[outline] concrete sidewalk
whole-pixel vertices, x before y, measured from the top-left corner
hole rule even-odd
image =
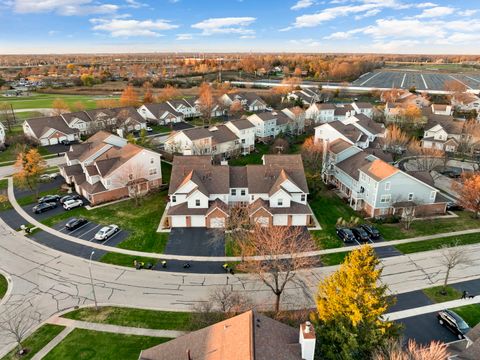
[[[384,315],[384,319],[392,321],[398,320],[425,314],[435,312],[446,309],[475,304],[480,304],[480,296],[476,296],[472,299],[461,299],[455,300],[418,307],[400,311],[389,313]]]
[[[67,327],[38,352],[32,357],[32,360],[40,360],[42,359],[55,347],[69,335],[74,329],[73,327]]]
[[[47,323],[51,324],[64,326],[68,328],[76,328],[95,331],[104,332],[115,333],[129,335],[174,338],[186,333],[182,331],[166,330],[151,329],[105,324],[74,320],[55,316],[48,320]]]

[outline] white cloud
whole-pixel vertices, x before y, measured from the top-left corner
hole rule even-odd
[[[133,8],[137,8],[148,7],[148,4],[140,2],[136,0],[125,0],[127,4],[127,7]]]
[[[185,34],[177,34],[176,36],[176,40],[182,41],[186,40],[190,40],[193,39],[193,35],[191,34],[183,33]]]
[[[315,3],[314,2],[313,0],[298,0],[296,4],[291,7],[292,10],[298,10],[310,7],[311,6]]]
[[[246,28],[250,25],[257,19],[253,17],[226,17],[224,18],[211,18],[192,25],[190,26],[193,28],[202,30],[202,35],[225,34],[233,34],[250,35],[255,34],[253,30]]]
[[[430,8],[423,10],[423,12],[419,15],[415,17],[419,18],[429,18],[440,17],[452,14],[455,10],[454,8],[441,6],[437,6],[437,7]]]
[[[103,31],[108,33],[113,37],[136,37],[140,36],[149,37],[154,37],[163,36],[158,32],[178,28],[178,26],[170,23],[169,21],[160,19],[158,20],[147,20],[139,21],[141,20],[106,19],[90,19],[91,23],[94,24],[93,30],[98,31]]]
[[[119,9],[119,5],[109,4],[104,4],[92,1],[93,0],[50,0],[46,1],[34,0],[13,0],[11,3],[15,12],[20,13],[35,13],[54,12],[60,15],[70,16],[92,14],[105,14],[114,13]]]
[[[479,11],[475,9],[468,9],[466,10],[460,11],[457,13],[461,16],[464,16],[469,17],[474,15]]]
[[[254,35],[244,35],[240,36],[240,39],[254,39],[257,37]]]
[[[331,40],[342,40],[349,39],[353,36],[352,35],[359,33],[364,32],[365,29],[363,28],[358,28],[360,29],[355,29],[348,31],[340,32],[336,32],[324,37],[324,39]]]
[[[357,15],[355,16],[355,20],[361,20],[361,19],[374,16],[380,13],[382,11],[379,9],[373,9],[363,13],[365,14]]]

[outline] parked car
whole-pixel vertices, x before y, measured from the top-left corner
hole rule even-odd
[[[73,218],[67,222],[65,226],[67,230],[71,231],[76,229],[88,223],[88,220],[87,220],[83,218]]]
[[[58,177],[58,173],[53,173],[49,174],[42,174],[39,179],[42,181],[50,181],[56,179]]]
[[[60,203],[62,204],[69,200],[76,200],[81,198],[80,195],[76,194],[68,194],[70,195],[66,195],[60,198]]]
[[[355,237],[352,231],[348,228],[338,228],[336,231],[338,237],[344,242],[351,242],[355,241]]]
[[[447,211],[460,211],[465,209],[462,206],[455,202],[447,202],[447,206],[446,207]]]
[[[119,231],[119,227],[117,225],[113,224],[111,224],[111,225],[103,227],[96,233],[95,238],[97,240],[105,240],[107,239],[114,234]]]
[[[35,214],[39,214],[43,212],[48,211],[58,206],[56,202],[42,202],[35,206],[32,209]]]
[[[370,240],[369,234],[361,227],[354,227],[356,228],[352,228],[351,230],[355,237],[358,242],[363,243],[368,243]]]
[[[66,146],[71,145],[72,143],[72,141],[68,140],[62,140],[61,143],[62,144]]]
[[[153,128],[149,127],[146,127],[146,131],[149,132],[153,132]]]
[[[367,233],[371,239],[379,239],[381,235],[378,229],[377,229],[371,225],[367,224],[364,224],[360,225],[360,227],[367,232]]]
[[[51,202],[58,202],[60,200],[60,196],[58,195],[46,195],[42,197],[38,200],[38,203]]]
[[[445,170],[441,172],[441,174],[450,178],[458,178],[462,175],[461,174],[459,171],[453,170],[449,169],[451,170]]]
[[[83,206],[83,201],[80,199],[76,199],[78,200],[68,200],[64,202],[63,207],[65,210],[69,210],[73,209],[77,207]]]
[[[460,339],[463,339],[468,332],[469,332],[470,328],[466,322],[457,314],[453,311],[449,310],[445,310],[438,312],[437,317],[439,324],[446,327]]]

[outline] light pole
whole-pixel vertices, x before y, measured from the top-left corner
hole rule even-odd
[[[92,288],[93,295],[94,299],[95,309],[96,310],[98,311],[98,307],[95,290],[92,274],[91,264],[92,262],[92,258],[95,252],[93,250],[90,255],[89,262],[89,270],[90,280]]]

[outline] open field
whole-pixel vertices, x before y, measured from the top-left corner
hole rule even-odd
[[[96,108],[96,101],[108,98],[108,99],[112,99],[112,97],[105,96],[75,95],[53,94],[46,94],[34,93],[30,96],[16,97],[0,97],[0,104],[5,103],[11,104],[15,110],[24,109],[35,109],[52,108],[53,101],[56,99],[62,99],[70,106],[71,106],[78,102],[84,105],[86,109],[92,109]]]
[[[380,88],[398,88],[407,89],[414,88],[418,90],[445,90],[444,85],[446,81],[454,80],[467,86],[467,89],[480,89],[480,74],[453,74],[434,72],[409,70],[405,71],[395,71],[381,70],[374,72],[366,73],[356,80],[352,82],[352,86]]]

